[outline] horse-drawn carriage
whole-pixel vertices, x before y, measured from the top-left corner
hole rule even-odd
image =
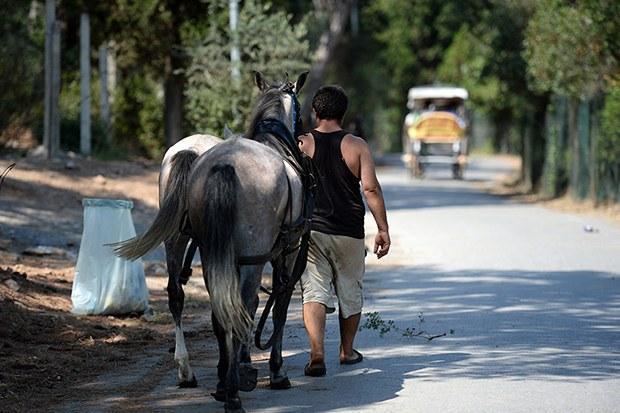
[[[461,179],[463,175],[463,170],[467,163],[467,122],[464,104],[468,97],[468,91],[462,88],[440,86],[412,87],[408,94],[408,106],[410,112],[405,119],[403,129],[403,158],[412,175],[416,177],[422,177],[426,166],[430,164],[446,164],[451,165],[453,178]]]

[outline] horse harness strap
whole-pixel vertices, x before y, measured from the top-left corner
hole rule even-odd
[[[292,187],[287,175],[288,196],[287,201],[287,213],[284,217],[280,232],[271,250],[267,253],[260,255],[238,257],[237,265],[259,265],[271,261],[274,265],[274,279],[278,279],[278,285],[271,291],[261,286],[261,290],[269,295],[262,314],[257,325],[255,335],[255,346],[262,350],[270,348],[284,324],[275,329],[266,343],[262,345],[261,340],[263,330],[271,309],[278,298],[285,299],[287,309],[295,285],[299,280],[306,266],[307,257],[309,246],[311,221],[314,208],[314,198],[316,186],[316,176],[311,159],[301,153],[291,132],[279,119],[264,119],[258,123],[255,129],[255,135],[264,135],[282,157],[285,162],[289,163],[301,178],[303,190],[303,199],[302,212],[299,218],[293,223],[292,210]],[[189,246],[186,251],[180,276],[180,282],[186,285],[191,275],[191,262],[198,246],[197,242],[192,238]],[[291,274],[286,274],[285,265],[286,256],[299,249]],[[186,213],[182,220],[180,229],[182,234],[191,236],[191,230]],[[287,216],[290,224],[285,223]]]

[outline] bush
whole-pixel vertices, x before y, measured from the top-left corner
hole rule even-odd
[[[620,201],[620,84],[615,84],[610,90],[606,97],[604,107],[601,114],[601,131],[597,149],[598,172],[600,177],[602,197],[604,199]]]

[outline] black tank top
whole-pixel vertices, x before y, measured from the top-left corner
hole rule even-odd
[[[319,181],[312,224],[312,229],[323,233],[335,235],[342,235],[360,239],[364,239],[364,219],[365,209],[360,190],[360,180],[353,174],[344,161],[341,151],[341,144],[343,137],[349,133],[343,130],[329,133],[324,133],[313,130],[311,132],[314,138],[314,152],[313,161],[318,171]]]

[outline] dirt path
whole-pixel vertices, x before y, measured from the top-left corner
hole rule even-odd
[[[17,165],[4,182],[0,194],[0,401],[1,411],[46,411],[80,395],[87,399],[97,394],[108,395],[106,389],[98,386],[79,387],[108,371],[126,371],[134,367],[131,355],[153,353],[173,342],[170,332],[171,323],[167,308],[165,268],[158,262],[146,262],[145,269],[154,316],[147,321],[137,315],[132,317],[78,317],[71,314],[70,293],[82,228],[82,198],[93,197],[130,199],[134,202],[133,218],[138,231],[144,229],[156,212],[158,164],[150,162],[101,162],[77,158],[56,162],[25,158],[16,160]],[[209,311],[205,287],[198,284],[188,289],[188,321]],[[51,255],[28,255],[28,250],[37,246],[53,247]],[[151,368],[154,373],[172,359],[159,356]],[[0,160],[0,170],[4,170],[11,160]],[[138,387],[131,383],[126,392],[135,392]]]

